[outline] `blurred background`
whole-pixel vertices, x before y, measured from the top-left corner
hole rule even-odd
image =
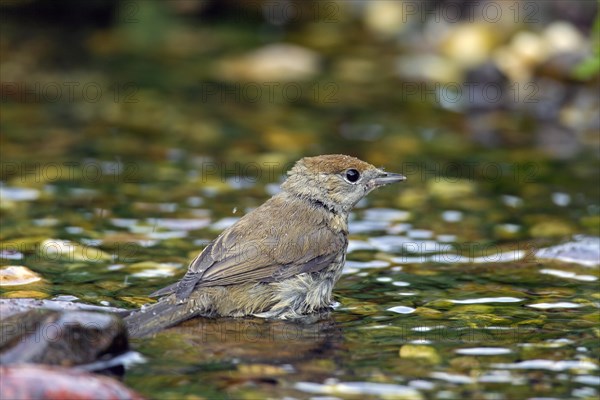
[[[200,0],[146,1],[89,1],[3,0],[0,4],[3,17],[1,47],[3,160],[29,160],[33,153],[38,161],[87,158],[191,162],[199,157],[229,160],[290,162],[304,155],[338,152],[351,153],[397,170],[404,162],[445,162],[451,159],[474,160],[489,151],[489,160],[508,163],[534,159],[571,160],[588,154],[597,159],[599,122],[597,1],[454,2],[450,1],[210,1]],[[496,158],[494,150],[512,150]],[[10,170],[1,179],[11,179]]]
[[[431,368],[397,363],[397,345],[391,353],[375,344],[396,341],[393,331],[372,340],[362,334],[398,299],[397,286],[410,285],[414,296],[401,303],[416,307],[415,324],[439,317],[437,298],[459,298],[470,292],[522,297],[556,284],[558,298],[578,297],[597,304],[597,271],[570,270],[557,283],[535,269],[471,269],[429,257],[443,245],[471,259],[489,250],[528,250],[569,240],[575,235],[600,235],[600,71],[598,2],[585,0],[461,1],[429,0],[341,1],[69,0],[0,0],[0,214],[2,218],[0,264],[25,266],[38,280],[37,286],[0,286],[3,296],[72,299],[131,308],[148,302],[147,294],[182,275],[189,260],[225,227],[276,192],[284,174],[299,157],[340,152],[409,176],[401,188],[385,188],[361,202],[352,216],[350,264],[339,290],[342,320],[360,322],[344,328],[353,360],[345,359],[353,379],[389,382],[406,373],[420,380]],[[161,372],[158,360],[147,370],[130,373],[131,384],[144,392],[178,386],[170,381],[149,381],[149,375]],[[597,350],[597,344],[579,343],[595,317],[570,314],[574,325],[556,323],[571,330],[573,343]],[[440,347],[433,362],[456,374],[476,368],[463,357],[454,365]],[[531,377],[546,384],[517,388],[539,395],[553,395],[554,375]],[[217,372],[198,381],[210,388],[216,375],[219,388],[239,395]],[[305,367],[319,375],[306,380],[321,381],[342,365]],[[521,313],[520,307],[468,311],[476,316]],[[407,235],[421,251],[400,251],[394,235]],[[163,354],[166,348],[182,348],[167,341],[148,344],[147,353]],[[463,277],[480,274],[485,277],[462,290]],[[563,382],[564,396],[573,396],[577,385]],[[523,318],[543,324],[545,317],[527,314]],[[370,370],[373,360],[389,369]],[[200,355],[193,353],[188,363],[195,365]],[[367,275],[361,268],[383,268]]]
[[[85,205],[124,216],[136,214],[146,201],[179,204],[194,196],[224,194],[221,211],[260,204],[294,161],[304,156],[328,153],[346,153],[409,176],[405,189],[390,204],[425,214],[446,204],[468,210],[491,208],[489,195],[511,196],[526,200],[525,207],[555,206],[552,230],[536,229],[544,236],[554,237],[581,232],[599,232],[597,181],[600,149],[599,78],[599,26],[596,1],[491,1],[469,2],[433,1],[209,1],[197,0],[149,1],[89,1],[5,0],[1,1],[1,179],[5,184],[3,208],[10,211],[15,207],[10,196],[26,196],[7,187],[27,187],[35,198],[45,194],[56,207],[58,201],[81,203],[72,189],[105,188],[91,199],[85,189],[78,192]],[[519,236],[527,239],[538,220],[530,216]],[[48,212],[33,206],[27,211],[44,218]],[[472,193],[487,197],[477,202]],[[54,198],[64,188],[67,195]]]

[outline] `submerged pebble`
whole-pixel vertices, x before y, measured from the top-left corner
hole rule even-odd
[[[38,249],[38,254],[42,257],[49,260],[60,260],[70,262],[78,261],[91,262],[102,262],[112,260],[112,256],[109,254],[99,249],[92,247],[82,245],[78,243],[67,240],[57,239],[47,239],[41,243]]]
[[[400,358],[405,359],[417,359],[426,361],[432,364],[438,364],[441,360],[440,356],[435,348],[430,346],[410,344],[406,344],[401,347],[399,353]]]
[[[321,394],[344,395],[364,395],[379,396],[386,398],[413,400],[417,400],[424,399],[422,395],[412,387],[394,384],[390,384],[370,382],[340,382],[334,381],[322,384],[310,382],[301,382],[295,383],[294,387],[298,390],[309,393]]]
[[[24,285],[39,281],[42,279],[41,276],[24,266],[8,266],[0,268],[0,286],[11,286]]]
[[[146,261],[132,264],[127,268],[131,271],[134,271],[131,276],[139,278],[143,278],[166,277],[175,275],[178,270],[183,266],[179,263],[161,263],[150,261]]]

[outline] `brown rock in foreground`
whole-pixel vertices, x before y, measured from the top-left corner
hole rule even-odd
[[[62,400],[66,399],[91,400],[105,399],[110,400],[126,399],[141,400],[142,396],[128,388],[115,379],[86,372],[64,368],[36,365],[17,365],[9,367],[0,367],[0,398],[16,400],[21,399],[33,399]]]

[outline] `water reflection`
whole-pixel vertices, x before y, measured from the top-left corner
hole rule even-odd
[[[209,362],[256,363],[264,363],[276,365],[333,356],[332,352],[342,344],[343,340],[341,327],[327,314],[308,318],[302,322],[280,321],[273,321],[256,318],[218,319],[196,318],[166,330],[155,335],[155,340],[159,342],[164,338],[180,340],[187,345],[182,348],[170,348],[169,352],[175,357],[181,356],[188,360],[195,360],[195,363]]]

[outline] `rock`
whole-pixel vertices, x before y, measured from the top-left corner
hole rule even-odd
[[[400,2],[382,0],[365,2],[364,21],[368,29],[383,37],[392,37],[406,29],[407,25],[408,17],[405,12],[405,5]]]
[[[453,83],[463,81],[463,73],[460,67],[452,60],[432,54],[413,54],[409,57],[405,56],[398,57],[396,61],[395,68],[398,75],[408,81],[412,80],[430,82]],[[422,89],[412,85],[406,89],[414,90],[416,87],[417,95],[412,95],[406,91],[406,97],[417,99],[423,96]]]
[[[143,399],[141,395],[131,390],[115,379],[105,376],[95,375],[87,372],[53,366],[29,365],[8,366],[0,366],[0,399],[42,399],[51,400],[74,399],[84,400],[107,399],[130,399],[134,400]]]
[[[11,316],[0,321],[0,364],[35,363],[66,366],[71,366],[91,363],[100,360],[106,360],[127,352],[129,348],[125,326],[119,316],[101,313],[82,311],[59,311],[43,309],[38,309]]]
[[[448,30],[446,37],[442,40],[441,47],[442,52],[462,67],[467,68],[474,67],[481,64],[487,60],[497,40],[495,33],[489,24],[481,23],[463,23],[452,29]]]
[[[422,317],[430,319],[437,318],[442,318],[444,314],[440,311],[432,308],[421,306],[423,307],[417,307],[415,311],[415,313]]]
[[[432,364],[436,364],[440,363],[441,359],[435,348],[429,346],[419,345],[412,345],[408,344],[401,347],[399,352],[400,358],[407,359],[418,359],[423,360]]]
[[[546,43],[547,48],[549,53],[554,54],[566,52],[584,52],[588,44],[586,40],[580,32],[570,23],[563,21],[555,21],[547,26],[544,30],[543,35],[543,39]]]
[[[303,47],[287,44],[270,44],[249,53],[241,57],[220,62],[217,74],[222,78],[229,81],[283,82],[290,82],[309,79],[319,72],[320,56],[315,52]]]
[[[9,286],[24,285],[39,281],[42,279],[39,275],[32,271],[28,268],[24,266],[8,266],[0,268],[0,286]]]
[[[68,240],[54,239],[48,239],[41,243],[38,253],[43,258],[51,260],[59,260],[71,262],[76,262],[80,261],[89,262],[100,262],[112,260],[112,256],[109,254],[97,248],[86,246]]]
[[[19,299],[23,298],[40,299],[45,299],[51,296],[47,293],[36,290],[16,290],[14,291],[10,291],[4,294],[3,293],[3,297],[7,299]],[[6,317],[6,315],[2,315],[2,318]]]
[[[545,60],[548,55],[548,49],[547,44],[539,34],[533,32],[523,31],[519,31],[512,39],[510,45],[511,49],[524,63],[529,65],[533,64],[537,64]]]

